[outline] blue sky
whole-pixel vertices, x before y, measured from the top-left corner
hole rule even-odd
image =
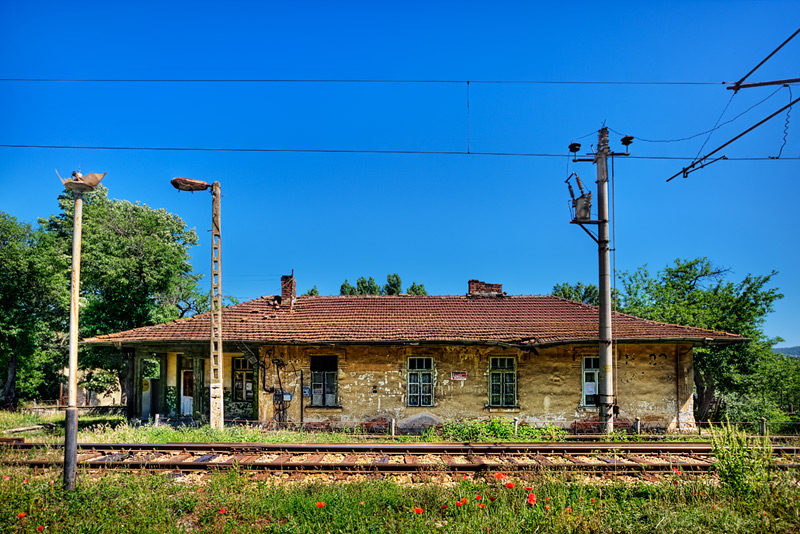
[[[0,81],[0,145],[29,145],[444,151],[554,154],[559,157],[359,153],[225,152],[0,148],[0,209],[29,222],[56,212],[61,185],[53,171],[107,172],[109,195],[178,213],[201,237],[193,253],[196,270],[208,273],[210,195],[177,193],[168,181],[178,175],[223,183],[223,290],[244,300],[279,291],[279,276],[295,270],[300,292],[316,285],[323,294],[336,294],[343,279],[399,273],[406,287],[415,280],[434,294],[464,294],[470,277],[501,284],[512,294],[548,294],[555,283],[597,280],[597,245],[569,221],[565,177],[574,170],[594,188],[595,167],[589,163],[568,163],[566,145],[578,139],[587,151],[601,124],[634,137],[633,157],[695,157],[707,136],[671,143],[642,142],[687,137],[712,128],[721,115],[727,121],[772,94],[768,100],[714,133],[701,152],[707,153],[789,102],[789,88],[767,87],[742,90],[732,99],[724,84],[664,85],[401,83],[149,83]],[[799,2],[485,2],[226,2],[30,2],[0,4],[0,78],[139,79],[308,79],[689,82],[736,82],[798,28]],[[794,110],[781,160],[723,161],[666,184],[689,160],[618,158],[615,162],[616,269],[630,271],[646,263],[654,272],[676,259],[703,256],[732,271],[731,279],[778,270],[775,283],[785,295],[765,324],[766,333],[800,346],[800,270],[793,185],[800,169],[800,110]],[[783,141],[785,112],[720,152],[731,158],[778,156]],[[798,36],[747,80],[760,81],[799,77],[800,40]],[[621,150],[620,135],[611,132],[612,149]]]

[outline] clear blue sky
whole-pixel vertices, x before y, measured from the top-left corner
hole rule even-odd
[[[797,29],[800,7],[797,1],[613,2],[540,3],[536,2],[28,2],[0,4],[0,77],[94,79],[304,79],[735,82]],[[294,269],[301,293],[315,284],[323,294],[337,294],[343,279],[400,273],[405,286],[416,280],[434,294],[464,294],[470,277],[501,284],[510,294],[547,294],[556,282],[597,282],[596,244],[569,220],[565,179],[574,169],[594,188],[595,166],[558,157],[338,153],[142,151],[0,148],[0,209],[32,223],[55,212],[61,185],[53,171],[106,172],[110,196],[173,211],[198,230],[202,242],[193,252],[196,270],[209,272],[210,195],[178,193],[168,183],[176,175],[223,183],[223,290],[244,300],[279,291],[279,277]],[[578,138],[588,150],[602,124],[635,138],[632,155],[695,157],[707,136],[670,144],[641,141],[687,137],[713,127],[732,95],[723,85],[470,84],[454,83],[206,83],[0,82],[0,144],[90,146],[459,151],[567,154],[566,145]],[[664,182],[690,160],[628,159],[615,161],[616,267],[628,271],[646,263],[654,272],[676,259],[703,256],[732,271],[731,279],[778,270],[775,284],[786,294],[766,323],[766,333],[800,346],[800,249],[796,232],[798,160],[720,161],[683,179]],[[785,112],[721,152],[731,158],[777,156],[783,141]],[[702,153],[713,149],[791,101],[785,87],[749,113],[714,132]],[[799,77],[800,40],[798,36],[747,80],[760,81]],[[766,87],[739,91],[722,117],[727,121],[777,90]],[[800,110],[794,108],[782,157],[800,158]],[[611,133],[612,148],[620,150],[619,135]]]

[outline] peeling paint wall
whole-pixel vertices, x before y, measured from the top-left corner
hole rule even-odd
[[[567,426],[575,422],[597,420],[598,408],[582,406],[582,357],[598,355],[596,345],[570,345],[541,349],[537,353],[514,348],[452,345],[388,346],[373,345],[345,346],[261,346],[258,391],[259,420],[272,421],[277,413],[273,392],[279,388],[278,374],[272,360],[279,357],[286,365],[279,371],[282,390],[291,394],[292,400],[286,403],[286,421],[301,422],[301,402],[303,422],[364,422],[395,419],[399,424],[430,423],[462,419],[487,419],[493,417],[517,417],[522,422],[550,422]],[[690,345],[662,344],[628,344],[616,346],[616,378],[620,421],[632,422],[635,418],[672,429],[693,427],[692,402],[692,354]],[[302,385],[311,386],[310,360],[316,356],[337,356],[338,405],[329,407],[311,407],[309,397],[303,397]],[[489,366],[491,357],[513,357],[517,366],[517,407],[489,407]],[[429,357],[433,359],[434,405],[429,407],[407,407],[407,362],[410,357]],[[454,373],[467,376],[465,380],[454,380]]]

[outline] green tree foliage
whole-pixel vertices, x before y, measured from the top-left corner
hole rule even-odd
[[[381,295],[381,288],[373,278],[373,277],[366,278],[362,276],[357,279],[357,283],[356,288],[357,294],[364,295]]]
[[[387,283],[383,286],[382,290],[382,294],[387,295],[397,295],[402,294],[402,284],[400,276],[396,273],[387,275]]]
[[[21,221],[10,215],[0,211],[0,310],[0,375],[4,378],[0,394],[3,408],[15,409],[18,397],[30,398],[38,395],[54,399],[58,392],[58,372],[64,365],[63,348],[67,341],[63,332],[67,330],[69,298],[68,287],[68,259],[57,251],[52,236]]]
[[[407,291],[407,294],[412,295],[427,295],[427,292],[423,284],[418,284],[414,281]]]
[[[557,296],[578,302],[595,306],[599,306],[599,290],[597,286],[593,284],[584,285],[583,283],[579,282],[573,285],[568,283],[556,284],[552,290],[552,294]]]
[[[340,288],[340,295],[354,295],[358,294],[356,288],[350,284],[346,278]]]
[[[632,273],[624,273],[620,276],[623,285],[622,310],[633,315],[658,321],[729,332],[739,334],[749,339],[747,343],[694,347],[694,375],[697,394],[696,418],[707,421],[713,408],[720,407],[718,393],[747,393],[751,388],[750,380],[766,357],[772,353],[771,346],[777,341],[765,338],[762,328],[766,315],[773,310],[773,303],[782,296],[777,289],[767,287],[775,273],[759,276],[749,274],[740,282],[726,281],[727,270],[715,268],[706,257],[690,260],[677,259],[674,264],[653,275],[644,266]]]
[[[301,295],[302,296],[320,296],[319,290],[318,290],[316,285]]]
[[[94,192],[84,195],[84,224],[83,228],[81,337],[88,337],[160,323],[191,313],[191,308],[203,306],[197,292],[197,275],[191,274],[192,267],[189,261],[189,248],[198,242],[194,230],[188,229],[181,218],[162,209],[157,210],[141,204],[109,199],[106,188],[101,186]],[[59,199],[62,212],[46,221],[46,230],[59,241],[62,254],[68,254],[72,242],[73,194],[67,191]],[[127,372],[127,359],[117,349],[91,348],[82,357],[82,367],[104,369],[120,376],[124,395]]]

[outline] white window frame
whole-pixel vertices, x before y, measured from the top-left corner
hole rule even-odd
[[[489,406],[495,408],[513,408],[518,406],[518,397],[517,362],[515,357],[510,357],[502,356],[496,357],[494,356],[489,358],[489,375],[488,386]],[[509,386],[513,388],[512,399],[510,403],[507,398],[510,393],[506,390]],[[499,392],[495,393],[493,390],[495,385],[499,386]],[[494,403],[495,397],[500,402]]]
[[[434,406],[434,363],[432,357],[409,357],[407,361],[407,406],[412,407],[430,407]]]
[[[581,379],[581,400],[582,406],[591,407],[597,407],[596,397],[599,393],[599,356],[585,356],[582,358]],[[587,383],[594,383],[595,391],[593,395],[587,395]],[[586,380],[589,376],[594,380]],[[587,397],[595,397],[588,400]]]

